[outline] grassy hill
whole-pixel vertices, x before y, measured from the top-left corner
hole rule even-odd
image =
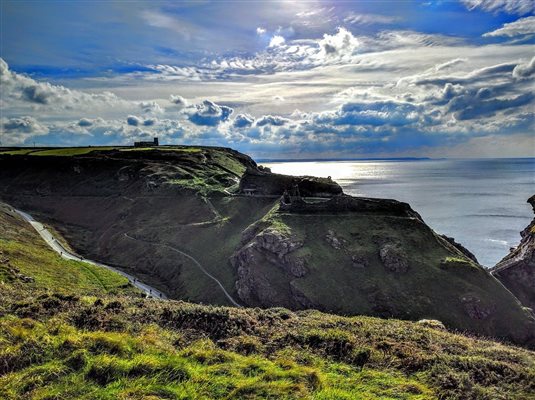
[[[0,399],[118,399],[464,399],[535,399],[535,353],[525,349],[448,331],[437,321],[412,322],[368,317],[342,317],[311,310],[294,312],[283,308],[260,309],[206,306],[176,301],[161,301],[144,298],[128,286],[121,276],[97,267],[87,274],[82,263],[65,261],[49,250],[36,232],[6,205],[0,207],[0,248],[3,256],[0,299]]]
[[[177,146],[148,149],[130,148],[82,148],[38,149],[26,154],[0,154],[0,198],[55,228],[77,252],[87,257],[120,267],[175,299],[215,305],[231,305],[222,287],[239,304],[266,308],[280,306],[295,310],[312,308],[342,315],[365,315],[412,320],[437,319],[450,328],[513,341],[518,344],[535,345],[535,324],[533,314],[462,249],[431,230],[409,205],[392,200],[353,198],[342,194],[339,186],[330,180],[310,177],[294,177],[272,174],[244,154],[226,148]],[[280,199],[285,191],[293,192],[297,188],[306,199],[281,206]],[[5,149],[12,153],[18,149]]]
[[[135,289],[131,286],[125,277],[105,269],[81,262],[63,259],[45,243],[32,226],[25,221],[6,204],[0,203],[0,282],[4,284],[24,282],[26,287],[55,290],[57,292],[100,295],[110,293],[116,294],[135,293]]]

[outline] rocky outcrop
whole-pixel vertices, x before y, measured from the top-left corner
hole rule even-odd
[[[395,272],[407,272],[409,268],[408,258],[406,254],[402,248],[396,243],[391,242],[387,242],[381,246],[379,252],[380,258],[384,266],[388,271]]]
[[[235,285],[238,295],[243,302],[250,305],[268,306],[274,304],[284,304],[288,306],[308,307],[311,303],[302,292],[292,285],[292,279],[304,277],[308,272],[306,259],[291,253],[303,246],[303,242],[298,240],[290,234],[284,233],[272,227],[268,227],[255,234],[250,229],[244,232],[241,247],[231,256],[231,264],[237,269],[238,279]],[[290,285],[282,292],[280,286],[272,286],[273,275],[277,275],[277,271]]]
[[[469,317],[475,320],[483,320],[489,317],[492,313],[493,307],[484,304],[479,297],[470,294],[465,296],[460,299],[465,311]]]
[[[535,217],[526,229],[521,232],[521,243],[515,248],[491,270],[491,273],[507,287],[520,301],[525,306],[535,310]],[[535,194],[528,201],[535,211]]]
[[[286,190],[290,191],[298,189],[300,196],[307,197],[331,197],[337,195],[341,195],[343,192],[340,186],[329,178],[323,178],[307,176],[298,177],[271,173],[269,169],[253,168],[249,168],[240,180],[240,191],[250,190],[254,190],[256,194],[281,196]]]
[[[344,238],[338,237],[336,233],[332,230],[328,230],[326,237],[326,241],[336,250],[340,250],[345,244],[346,242]]]

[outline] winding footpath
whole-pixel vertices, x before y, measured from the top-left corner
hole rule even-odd
[[[188,254],[176,248],[166,244],[157,243],[144,240],[133,237],[126,233],[124,233],[124,236],[130,239],[146,243],[151,245],[163,247],[178,253],[192,261],[201,271],[204,274],[216,283],[220,288],[226,297],[231,303],[233,305],[237,307],[242,307],[227,291],[219,280],[209,273],[195,258]]]
[[[121,275],[128,279],[131,284],[145,293],[149,297],[160,299],[168,299],[165,294],[143,282],[131,275],[111,266],[95,261],[84,258],[71,252],[64,247],[52,234],[44,225],[38,222],[29,214],[19,210],[12,209],[17,213],[34,228],[51,248],[59,254],[63,258],[69,260],[73,260],[105,268]]]

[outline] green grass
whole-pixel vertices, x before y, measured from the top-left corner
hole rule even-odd
[[[110,292],[117,293],[128,291],[134,292],[134,288],[130,286],[127,279],[121,275],[106,269],[82,262],[64,259],[47,245],[33,228],[19,217],[0,207],[0,283],[15,280],[18,273],[33,280],[30,285],[37,288],[42,288],[69,293],[106,293]]]
[[[441,267],[444,268],[473,268],[476,270],[479,268],[474,262],[466,258],[454,257],[449,256],[444,258],[441,262]]]
[[[40,246],[30,246],[23,244],[10,242],[0,239],[0,247],[3,255],[11,260],[10,265],[26,276],[32,277],[35,281],[35,285],[54,290],[62,290],[66,292],[73,292],[80,291],[85,293],[114,291],[126,289],[129,284],[126,278],[112,271],[86,263],[63,259],[56,253]]]
[[[0,323],[0,398],[90,398],[94,399],[149,398],[227,399],[232,398],[261,399],[505,399],[532,400],[535,387],[535,354],[526,350],[448,332],[405,321],[360,317],[341,317],[315,312],[294,313],[284,309],[236,309],[110,296],[95,298],[21,291],[20,287],[6,286],[3,294]]]
[[[122,151],[127,151],[125,152],[132,151],[169,151],[187,153],[198,153],[202,151],[202,149],[195,147],[146,147],[144,148],[123,148],[119,150]]]
[[[25,155],[31,153],[35,151],[38,151],[38,149],[34,148],[20,148],[22,149],[4,151],[0,151],[0,155]]]
[[[203,196],[207,196],[215,193],[216,192],[222,193],[225,187],[211,177],[206,178],[199,176],[194,176],[189,179],[175,179],[168,181],[169,184],[174,185],[178,185],[183,188],[195,190]]]
[[[257,354],[245,355],[222,349],[208,339],[199,340],[185,346],[177,347],[175,343],[180,337],[149,325],[135,337],[128,334],[98,331],[85,332],[56,320],[45,323],[26,318],[5,317],[0,320],[0,332],[4,339],[0,346],[1,373],[0,382],[0,395],[6,399],[17,399],[24,395],[36,399],[53,398],[75,398],[89,396],[94,399],[139,398],[150,396],[157,398],[218,399],[226,398],[289,399],[307,398],[314,399],[398,399],[433,399],[433,391],[424,384],[395,371],[383,372],[372,369],[363,370],[342,364],[327,362],[318,357],[311,356],[305,365],[296,361],[294,353],[282,352],[270,358]]]
[[[97,147],[63,148],[59,148],[44,150],[37,151],[30,154],[33,156],[74,156],[88,154],[94,151],[98,151],[113,150],[118,148],[116,147],[106,147]]]
[[[506,289],[481,267],[445,246],[425,224],[413,219],[404,219],[378,215],[320,215],[278,214],[273,210],[264,217],[268,225],[283,232],[289,232],[305,244],[290,256],[305,259],[308,272],[305,276],[293,280],[292,284],[313,304],[321,305],[322,310],[348,315],[372,315],[416,320],[430,318],[439,320],[449,327],[495,337],[514,337],[520,343],[528,332],[534,328],[529,315]],[[272,258],[260,254],[255,269],[270,276],[270,290],[281,306],[292,307],[293,294],[288,287],[288,279]],[[394,242],[404,249],[409,267],[407,272],[392,272],[384,266],[379,254],[383,240]],[[327,231],[333,231],[342,244],[337,250],[327,240]],[[354,267],[352,260],[355,256],[367,261],[366,267]],[[473,317],[474,309],[487,313],[481,318]],[[447,304],[447,307],[437,307],[437,304]]]
[[[535,354],[527,350],[449,332],[413,322],[365,317],[343,317],[310,311],[296,313],[285,309],[242,309],[197,305],[181,302],[144,299],[123,288],[122,277],[102,269],[64,260],[48,249],[29,225],[3,207],[0,214],[0,399],[65,399],[76,398],[99,399],[319,399],[323,400],[354,399],[447,399],[530,400],[535,392]],[[215,202],[221,212],[231,218],[212,233],[230,241],[229,250],[237,240],[221,231],[235,223],[233,213],[237,213],[242,224],[268,214],[274,204],[258,199],[257,209],[248,216],[240,212],[241,197]],[[13,273],[14,269],[34,278],[35,282],[26,282]]]

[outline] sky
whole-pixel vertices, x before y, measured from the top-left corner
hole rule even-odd
[[[256,157],[275,159],[387,157],[535,157],[535,0],[324,1],[48,1],[0,0],[0,140],[2,146],[73,146],[127,144],[157,136],[163,144],[217,145],[235,148]]]

